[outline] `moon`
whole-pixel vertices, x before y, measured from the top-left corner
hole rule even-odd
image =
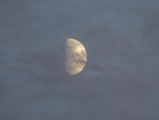
[[[87,55],[85,47],[77,40],[70,38],[68,38],[66,42],[66,63],[65,61],[66,65],[66,71],[68,74],[68,75],[72,76],[77,74],[81,72],[84,68],[86,64],[87,60]]]

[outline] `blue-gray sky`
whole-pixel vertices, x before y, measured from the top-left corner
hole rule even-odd
[[[0,3],[0,120],[89,120],[159,120],[159,31],[159,0],[13,0],[1,0]],[[79,40],[86,48],[88,56],[88,61],[85,68],[80,74],[71,77],[66,74],[65,69],[65,45],[66,39],[71,37]]]

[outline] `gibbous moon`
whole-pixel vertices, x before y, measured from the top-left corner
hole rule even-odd
[[[85,47],[78,41],[74,39],[70,38],[68,38],[66,42],[66,72],[70,75],[72,76],[77,74],[82,71],[86,64],[87,60],[87,55]]]

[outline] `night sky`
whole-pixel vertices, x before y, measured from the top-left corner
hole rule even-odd
[[[0,0],[0,120],[159,120],[159,0]],[[84,45],[87,51],[88,60],[86,65],[82,72],[74,76],[70,76],[66,73],[65,60],[65,46],[67,38],[73,38],[78,40]]]

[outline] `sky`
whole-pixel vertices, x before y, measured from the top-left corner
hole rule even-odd
[[[0,3],[0,120],[89,120],[159,120],[159,52],[159,0],[13,0],[1,0]],[[70,76],[66,73],[65,58],[65,46],[67,38],[73,38],[79,41],[84,45],[87,52],[87,62],[85,67],[82,72],[74,76]]]

